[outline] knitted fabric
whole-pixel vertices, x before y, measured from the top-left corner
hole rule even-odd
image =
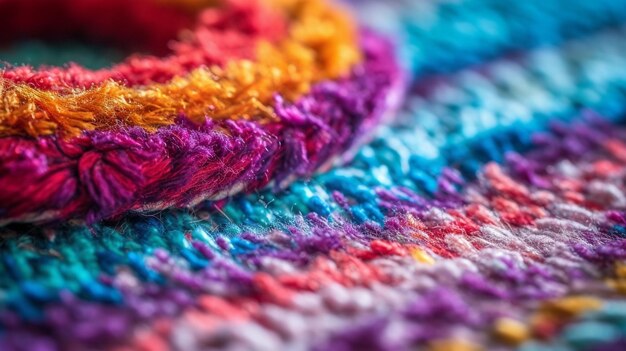
[[[94,124],[78,133],[25,133],[15,130],[0,139],[0,213],[6,224],[0,231],[0,350],[214,350],[482,350],[622,350],[626,344],[626,183],[626,46],[624,1],[574,2],[559,8],[556,1],[526,1],[523,5],[486,0],[459,1],[379,2],[376,7],[395,27],[372,23],[392,36],[409,72],[400,72],[388,42],[366,28],[354,35],[355,60],[344,73],[312,80],[310,89],[272,99],[273,118],[225,118],[209,115],[203,122],[182,115],[154,129],[124,119],[118,127]],[[50,86],[23,80],[35,69],[14,67],[5,71],[6,84],[63,98],[84,86],[78,81],[68,92],[61,82],[73,68],[40,69],[53,80]],[[457,28],[461,18],[473,18],[485,29],[444,35],[432,30],[413,30],[433,23],[444,32]],[[142,91],[154,84],[171,84],[171,76],[163,81],[105,83]],[[159,6],[175,6],[183,14],[196,13],[194,2],[161,1]],[[401,111],[391,119],[405,76],[411,80]],[[353,10],[368,22],[372,2],[353,1]],[[293,1],[267,1],[269,11],[279,11]],[[369,144],[353,148],[380,123]],[[239,175],[226,176],[230,161],[240,167]],[[344,163],[328,169],[325,164],[338,157]],[[517,25],[533,19],[536,31]],[[486,17],[505,27],[491,28]],[[27,223],[54,220],[50,225]]]

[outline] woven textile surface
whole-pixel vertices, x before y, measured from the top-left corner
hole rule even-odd
[[[0,327],[0,350],[461,350],[626,350],[626,91],[626,1],[378,0],[39,0],[0,0]]]

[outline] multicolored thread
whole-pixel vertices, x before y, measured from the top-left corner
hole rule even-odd
[[[0,202],[6,222],[58,221],[51,225],[13,223],[0,228],[0,350],[214,350],[511,350],[621,350],[626,342],[626,183],[626,52],[623,1],[572,2],[571,7],[557,7],[557,1],[532,1],[507,5],[491,0],[433,1],[396,1],[380,3],[378,9],[401,20],[391,32],[405,54],[416,44],[422,54],[412,52],[411,84],[401,112],[391,121],[388,117],[399,101],[404,80],[387,41],[363,28],[357,45],[362,61],[351,65],[347,75],[332,76],[292,99],[274,96],[271,106],[279,120],[209,119],[201,123],[180,115],[172,124],[148,130],[139,126],[81,131],[77,136],[12,135],[0,139],[0,185]],[[426,17],[439,28],[457,28],[460,18],[492,19],[508,31],[460,32],[441,44],[437,32],[404,29],[422,26]],[[211,177],[206,165],[240,165],[237,181]],[[88,196],[63,195],[71,183],[84,184]],[[365,146],[354,148],[381,120],[385,122]],[[538,31],[525,31],[516,25],[533,18]],[[197,10],[195,0],[175,2],[190,13]],[[353,1],[355,11],[364,13],[365,1]],[[347,163],[328,169],[329,161],[338,158]],[[425,8],[414,17],[408,16],[415,7]],[[287,188],[262,188],[271,182]],[[141,173],[159,181],[153,185]],[[193,211],[177,208],[193,204]]]

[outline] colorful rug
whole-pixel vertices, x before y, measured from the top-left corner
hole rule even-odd
[[[327,0],[134,0],[0,0],[0,59],[5,61],[0,77],[0,350],[525,350],[624,350],[626,339],[626,125],[626,0],[505,2],[494,0],[352,0],[342,6]]]

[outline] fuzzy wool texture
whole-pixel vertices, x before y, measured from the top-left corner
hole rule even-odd
[[[278,94],[292,101],[309,91],[315,83],[345,77],[361,60],[356,27],[345,13],[323,0],[316,0],[279,2],[269,11],[271,0],[255,0],[251,2],[228,0],[224,5],[235,4],[218,10],[209,9],[200,12],[196,20],[197,27],[184,41],[171,43],[176,50],[163,61],[148,58],[148,62],[139,62],[144,69],[134,70],[133,58],[119,66],[97,72],[82,69],[48,70],[44,67],[34,85],[22,82],[24,74],[31,80],[30,68],[17,68],[17,73],[10,69],[8,77],[0,80],[0,136],[32,136],[55,135],[66,138],[75,137],[88,130],[113,130],[120,127],[138,126],[153,132],[160,127],[171,125],[181,113],[198,124],[206,120],[252,120],[260,123],[276,121],[276,116],[271,106],[274,95]],[[232,43],[228,41],[213,43],[210,37],[215,36],[233,36],[239,41],[234,48],[229,47]],[[172,59],[175,67],[170,77],[160,70],[158,66],[169,65]],[[281,37],[273,43],[257,33],[268,28],[267,39]],[[219,55],[224,65],[213,65],[211,61],[214,55]],[[166,83],[153,82],[143,70],[159,79],[165,79]],[[245,50],[254,52],[253,58],[245,59]],[[99,0],[89,0],[88,5],[98,7]],[[130,76],[132,85],[127,87],[124,81]],[[56,86],[53,90],[46,89],[49,85]],[[38,86],[37,81],[44,81],[43,86]],[[56,81],[60,72],[61,82]]]
[[[149,131],[138,126],[119,129],[86,131],[71,140],[52,136],[0,138],[0,177],[0,217],[6,220],[0,231],[0,350],[419,350],[573,350],[622,350],[626,345],[626,34],[626,1],[570,1],[566,7],[554,0],[503,3],[495,0],[415,1],[349,0],[361,20],[387,33],[397,45],[398,59],[389,41],[369,30],[361,30],[358,45],[363,61],[351,67],[349,75],[319,82],[292,101],[275,95],[271,104],[280,122],[261,123],[244,119],[195,121],[180,115],[171,124]],[[203,0],[159,0],[191,13],[207,3]],[[268,0],[267,4],[285,4],[291,0]]]
[[[174,207],[192,206],[205,199],[218,200],[242,190],[249,192],[272,183],[281,188],[294,177],[307,177],[357,144],[395,106],[391,98],[401,87],[401,75],[398,67],[389,57],[390,45],[378,37],[364,33],[363,44],[366,62],[345,79],[321,83],[294,104],[288,103],[281,95],[276,95],[273,106],[277,116],[277,122],[260,125],[253,122],[239,121],[207,121],[201,125],[190,122],[182,113],[175,125],[161,128],[151,134],[137,127],[116,131],[93,131],[68,140],[56,137],[43,137],[36,140],[16,137],[0,138],[0,185],[4,190],[0,196],[0,223],[85,219],[91,223],[100,219],[114,217],[128,211],[154,211]]]

